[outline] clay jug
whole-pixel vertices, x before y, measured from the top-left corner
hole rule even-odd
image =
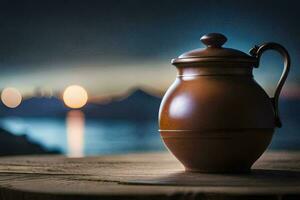
[[[176,66],[178,73],[176,79],[165,94],[160,107],[159,118],[160,134],[166,146],[185,167],[186,171],[218,173],[229,172],[248,172],[255,161],[259,158],[269,145],[276,127],[281,127],[281,122],[279,116],[278,101],[281,90],[289,72],[290,64],[289,54],[284,47],[276,43],[267,43],[260,46],[256,46],[250,50],[250,55],[235,49],[221,47],[228,39],[220,33],[210,33],[202,37],[201,40],[207,48],[192,50],[172,60],[172,64]],[[259,66],[260,56],[267,50],[277,50],[284,58],[284,70],[276,88],[274,96],[270,98],[253,77],[252,69]]]

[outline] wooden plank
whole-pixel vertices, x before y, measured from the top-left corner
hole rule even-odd
[[[78,158],[68,158],[61,156],[38,156],[4,157],[0,159],[0,199],[117,199],[228,199],[242,198],[249,199],[255,198],[280,199],[287,199],[300,198],[300,152],[266,152],[255,165],[252,173],[244,175],[222,174],[208,174],[188,173],[184,172],[183,168],[170,154],[165,153],[134,154],[115,156],[109,156]]]

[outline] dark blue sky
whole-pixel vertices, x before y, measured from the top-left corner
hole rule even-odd
[[[300,33],[300,17],[298,1],[235,1],[167,0],[162,1],[138,0],[74,1],[62,0],[25,1],[1,0],[0,5],[0,83],[2,87],[13,86],[18,88],[25,93],[29,93],[37,87],[53,90],[60,90],[69,84],[77,83],[83,85],[94,95],[102,95],[121,92],[137,85],[163,90],[173,81],[175,74],[174,68],[169,64],[171,59],[188,50],[201,47],[200,36],[209,32],[222,32],[229,38],[225,46],[237,48],[246,52],[256,44],[263,42],[272,41],[280,43],[289,50],[292,58],[292,68],[285,93],[295,94],[299,91],[300,79],[299,57],[300,49],[299,37]],[[279,55],[272,53],[268,53],[263,58],[262,67],[254,71],[257,79],[271,93],[276,81],[280,74],[282,62]]]

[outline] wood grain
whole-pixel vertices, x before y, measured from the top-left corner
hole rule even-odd
[[[136,154],[109,156],[77,158],[68,158],[61,156],[35,156],[13,157],[2,157],[0,160],[0,199],[16,200],[19,199],[149,199],[153,200],[158,199],[296,199],[300,198],[300,152],[266,152],[253,167],[252,173],[235,175],[233,174],[208,174],[186,173],[181,165],[168,153],[158,153]]]

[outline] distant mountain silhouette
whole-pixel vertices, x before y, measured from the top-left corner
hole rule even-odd
[[[139,89],[133,92],[128,96],[119,100],[115,100],[108,104],[103,105],[99,104],[89,104],[83,108],[85,115],[89,117],[98,117],[106,119],[123,119],[142,120],[157,119],[159,107],[161,100],[160,98],[153,96]]]
[[[46,97],[31,97],[33,98],[26,99],[22,101],[21,105],[16,108],[8,108],[4,105],[1,102],[0,112],[0,116],[10,116],[29,117],[47,117],[45,116],[54,117],[60,117],[64,116],[67,111],[69,110],[64,104],[61,100],[55,97],[48,98]]]
[[[117,119],[140,120],[144,120],[157,119],[160,102],[161,98],[151,95],[139,89],[136,89],[127,96],[126,97],[114,98],[111,102],[107,104],[95,103],[88,103],[85,107],[81,109],[84,113],[87,118]],[[0,106],[0,116],[36,117],[65,117],[66,113],[71,109],[67,108],[61,100],[55,97],[48,98],[46,97],[32,97],[24,100],[20,106],[14,109],[8,108],[2,104]]]

